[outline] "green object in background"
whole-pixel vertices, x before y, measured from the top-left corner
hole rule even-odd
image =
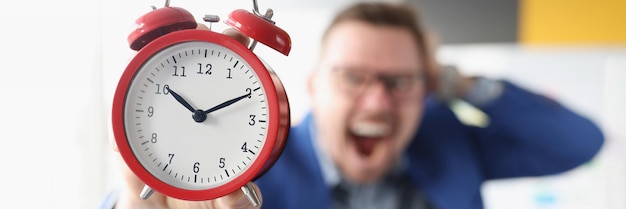
[[[489,124],[489,118],[484,112],[470,104],[462,100],[458,99],[454,99],[448,103],[450,108],[459,120],[464,124],[469,126],[473,126],[483,128],[487,127]]]

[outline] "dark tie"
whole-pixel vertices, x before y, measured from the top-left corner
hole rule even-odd
[[[395,202],[394,207],[388,209],[432,209],[432,206],[429,205],[425,198],[414,185],[407,175],[392,175],[385,178],[384,191],[384,196],[387,195],[386,197],[392,199],[387,199],[381,196],[384,200],[372,200],[374,204],[379,203],[375,201],[381,201],[390,200]],[[342,181],[337,185],[331,188],[332,200],[332,209],[349,209],[356,206],[350,205],[351,199],[349,198],[360,198],[350,194],[350,188],[357,188],[349,185],[347,182]]]

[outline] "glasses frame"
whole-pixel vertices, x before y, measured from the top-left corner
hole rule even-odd
[[[340,67],[335,67],[330,69],[333,79],[332,79],[335,84],[342,92],[355,98],[364,95],[366,91],[375,84],[379,83],[383,85],[385,92],[397,101],[407,101],[411,98],[418,98],[418,96],[422,95],[426,88],[425,76],[424,76],[421,70],[413,70],[414,73],[384,73],[376,70]]]

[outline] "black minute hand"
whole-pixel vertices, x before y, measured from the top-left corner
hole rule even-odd
[[[233,104],[245,98],[250,96],[251,94],[252,93],[247,93],[247,94],[231,99],[213,107],[203,112],[206,114],[210,113],[214,111],[218,110]]]
[[[189,110],[192,112],[194,112],[195,111],[193,107],[183,98],[178,94],[172,90],[168,87],[167,88],[169,92],[175,99]]]

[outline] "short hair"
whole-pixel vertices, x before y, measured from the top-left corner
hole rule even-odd
[[[324,42],[329,32],[337,25],[343,22],[352,21],[358,21],[378,26],[390,26],[403,28],[409,30],[417,44],[417,47],[424,63],[423,69],[427,80],[427,85],[429,90],[434,90],[438,84],[436,77],[436,71],[437,65],[434,59],[434,52],[429,49],[432,43],[428,42],[425,31],[420,22],[419,15],[416,7],[411,4],[407,3],[373,2],[359,2],[343,9],[332,20],[322,35],[322,45]]]

